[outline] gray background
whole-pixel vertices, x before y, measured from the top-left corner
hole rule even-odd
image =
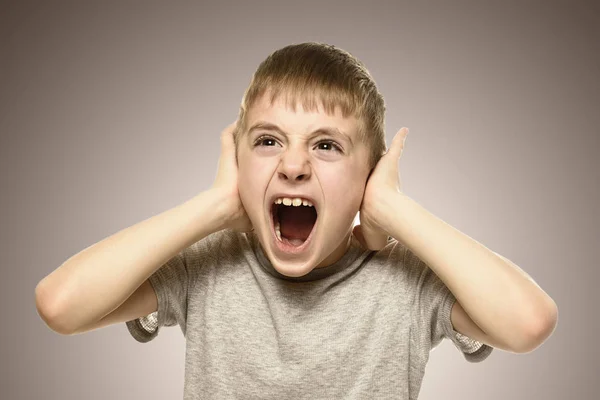
[[[387,143],[402,125],[411,129],[400,165],[404,191],[438,217],[521,266],[559,305],[559,324],[552,336],[533,353],[518,355],[497,350],[482,364],[468,364],[448,340],[432,352],[419,399],[598,399],[598,283],[600,139],[600,6],[591,2],[362,2],[332,2],[298,1],[193,3],[105,2],[67,3],[18,1],[0,4],[0,84],[1,284],[0,398],[5,399],[161,399],[182,397],[185,341],[178,327],[164,329],[154,342],[138,344],[122,324],[67,338],[49,330],[37,314],[34,302],[34,286],[73,254],[107,236],[187,200],[211,185],[217,169],[220,131],[236,117],[241,97],[257,65],[271,52],[286,45],[311,40],[329,42],[347,50],[366,63],[387,101]]]

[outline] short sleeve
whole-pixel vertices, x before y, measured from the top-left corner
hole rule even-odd
[[[423,330],[422,334],[428,336],[431,351],[438,346],[443,339],[449,339],[463,355],[467,362],[481,362],[491,354],[493,347],[470,338],[454,330],[451,321],[451,310],[456,298],[444,283],[425,262],[421,260],[407,248],[405,248],[404,263],[412,275],[415,286],[415,302],[417,326]]]
[[[440,295],[441,299],[440,305],[437,309],[437,321],[434,322],[435,326],[434,335],[434,342],[438,343],[444,338],[450,339],[454,344],[463,354],[466,360],[470,362],[480,362],[484,360],[491,354],[493,347],[466,336],[454,330],[451,320],[451,311],[456,299],[452,292],[444,285]]]
[[[185,336],[185,331],[187,315],[188,274],[184,249],[168,261],[149,277],[149,281],[156,294],[158,306],[156,311],[146,316],[125,322],[131,335],[139,342],[145,343],[155,338],[158,334],[161,327],[179,324]]]

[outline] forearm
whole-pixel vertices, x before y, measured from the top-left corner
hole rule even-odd
[[[223,229],[224,221],[219,211],[223,209],[221,197],[217,191],[210,189],[175,207],[120,231],[81,251],[70,258],[40,282],[36,288],[36,302],[41,313],[62,329],[67,331],[76,329],[99,320],[122,304],[149,276],[180,251],[213,232]]]
[[[404,244],[416,255],[427,264],[446,285],[474,322],[487,334],[504,342],[520,346],[523,340],[549,324],[555,307],[553,300],[523,271],[516,265],[498,255],[430,213],[416,202],[403,194],[399,193],[381,205],[382,209],[388,209],[388,223],[384,228],[392,236]]]

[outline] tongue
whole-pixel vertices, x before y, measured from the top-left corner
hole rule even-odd
[[[300,244],[308,238],[315,222],[315,211],[310,207],[303,206],[297,207],[288,207],[282,207],[279,215],[281,235],[296,244]]]

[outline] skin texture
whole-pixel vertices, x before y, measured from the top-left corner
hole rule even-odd
[[[279,98],[270,106],[267,94],[254,103],[247,116],[247,131],[242,133],[237,147],[238,167],[238,187],[240,198],[264,251],[277,271],[286,276],[296,277],[305,275],[313,269],[328,266],[340,259],[350,245],[353,221],[360,208],[369,173],[368,162],[368,147],[357,139],[358,120],[353,117],[344,117],[338,108],[333,115],[328,115],[320,105],[316,111],[306,111],[299,103],[295,111],[285,105],[284,100]],[[301,254],[293,255],[280,252],[274,243],[270,218],[271,198],[275,193],[305,194],[314,199],[318,208],[318,216],[315,235],[309,248]],[[321,127],[334,127],[347,134],[351,140],[323,133],[311,135]],[[260,121],[276,125],[280,130],[262,129],[251,131],[251,127]]]

